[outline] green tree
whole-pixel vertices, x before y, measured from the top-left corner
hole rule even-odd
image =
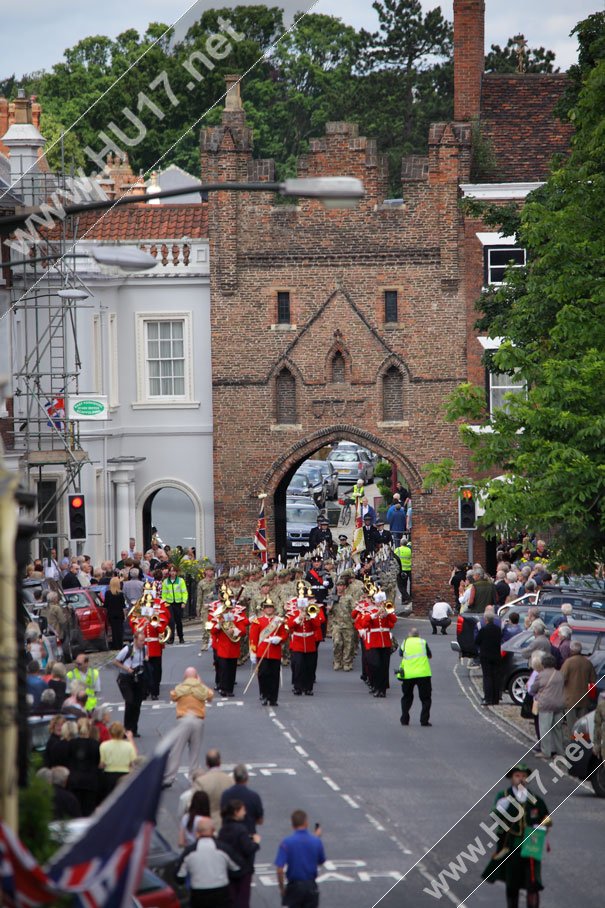
[[[504,48],[493,43],[485,59],[485,72],[510,73],[519,71],[519,51],[520,43],[525,41],[523,34],[509,38]],[[553,70],[553,65],[555,58],[554,52],[543,47],[537,48],[529,48],[525,47],[523,59],[523,71],[531,73],[546,73],[559,72],[558,68]]]
[[[570,112],[577,129],[570,158],[556,169],[544,186],[529,196],[520,216],[518,242],[528,250],[528,267],[509,270],[505,284],[490,298],[481,323],[490,336],[506,338],[492,359],[496,371],[513,373],[527,384],[526,393],[509,394],[506,407],[487,417],[484,389],[463,385],[449,402],[448,419],[465,419],[461,431],[478,472],[500,470],[501,477],[476,482],[486,495],[483,525],[489,533],[505,530],[550,531],[558,562],[575,571],[593,572],[595,563],[605,561],[605,261],[602,238],[605,230],[605,139],[602,113],[605,108],[605,60],[599,61],[585,77],[575,108]],[[451,464],[427,465],[427,482],[453,480]],[[475,432],[467,422],[489,426],[490,432]]]
[[[56,172],[65,171],[65,173],[76,172],[81,168],[85,168],[87,163],[86,159],[75,132],[65,133],[66,127],[52,114],[42,109],[40,121],[40,131],[46,140],[46,146],[48,150],[45,155],[50,170]]]

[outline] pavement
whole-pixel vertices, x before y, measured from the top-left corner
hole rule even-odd
[[[540,770],[545,799],[555,822],[549,837],[553,851],[543,861],[546,892],[541,903],[549,908],[565,908],[578,899],[589,908],[602,904],[602,875],[596,870],[595,849],[603,834],[603,802],[567,776],[558,777],[545,761],[534,759],[526,732],[508,724],[495,708],[482,710],[472,677],[450,649],[451,634],[428,638],[434,654],[432,728],[420,727],[418,703],[413,706],[411,726],[400,726],[400,687],[394,680],[385,700],[373,700],[359,677],[359,657],[352,673],[332,672],[330,640],[320,647],[317,690],[313,699],[292,696],[288,669],[284,669],[278,708],[261,707],[255,681],[243,697],[251,666],[240,667],[234,699],[217,698],[207,711],[204,747],[221,749],[224,769],[245,761],[251,769],[250,785],[262,796],[266,815],[252,898],[253,908],[279,905],[273,863],[279,840],[289,832],[289,814],[299,806],[308,812],[311,823],[321,822],[328,861],[320,877],[321,907],[369,908],[379,903],[384,908],[419,908],[439,902],[472,908],[505,903],[504,887],[481,884],[480,875],[493,849],[480,824],[488,821],[494,796],[507,769],[522,758]],[[195,665],[207,683],[212,683],[211,653],[199,656],[200,622],[188,622],[185,627],[186,644],[166,647],[161,700],[142,705],[140,752],[149,754],[157,741],[174,725],[174,709],[167,696],[187,665]],[[158,820],[159,829],[176,845],[178,795],[188,787],[184,767],[173,787],[163,793]],[[119,719],[122,706],[112,666],[102,669],[102,699],[114,703],[114,713]],[[445,878],[439,876],[477,836],[484,852]],[[431,627],[421,619],[399,619],[395,632],[400,641],[414,623],[425,636]],[[95,660],[108,662],[112,654],[100,654]]]

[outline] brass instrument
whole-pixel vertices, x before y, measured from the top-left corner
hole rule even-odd
[[[168,643],[171,637],[171,630],[169,625],[166,625],[165,629],[160,633],[158,637],[158,641],[163,644]],[[161,623],[159,617],[154,613],[149,620],[149,625],[156,627]]]
[[[384,603],[384,608],[386,613],[388,614],[392,614],[395,610],[395,606],[393,602],[389,600]]]
[[[306,608],[306,615],[308,618],[312,618],[316,617],[319,613],[319,607],[313,603],[310,603]]]

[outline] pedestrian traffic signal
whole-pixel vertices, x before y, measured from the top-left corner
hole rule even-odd
[[[476,504],[475,491],[474,487],[469,486],[465,486],[460,489],[459,500],[459,528],[463,530],[472,530],[476,529]]]
[[[81,540],[86,539],[87,534],[86,529],[86,521],[85,500],[83,494],[68,495],[69,536],[69,540]]]

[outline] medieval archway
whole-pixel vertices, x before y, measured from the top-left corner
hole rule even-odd
[[[415,464],[405,455],[387,440],[357,427],[346,424],[337,424],[321,430],[294,445],[274,463],[271,470],[265,475],[263,491],[272,497],[274,551],[285,559],[286,551],[286,499],[287,489],[294,474],[300,464],[326,445],[345,440],[350,441],[370,449],[395,465],[396,469],[404,475],[408,487],[412,490],[419,490],[422,481],[420,473]]]

